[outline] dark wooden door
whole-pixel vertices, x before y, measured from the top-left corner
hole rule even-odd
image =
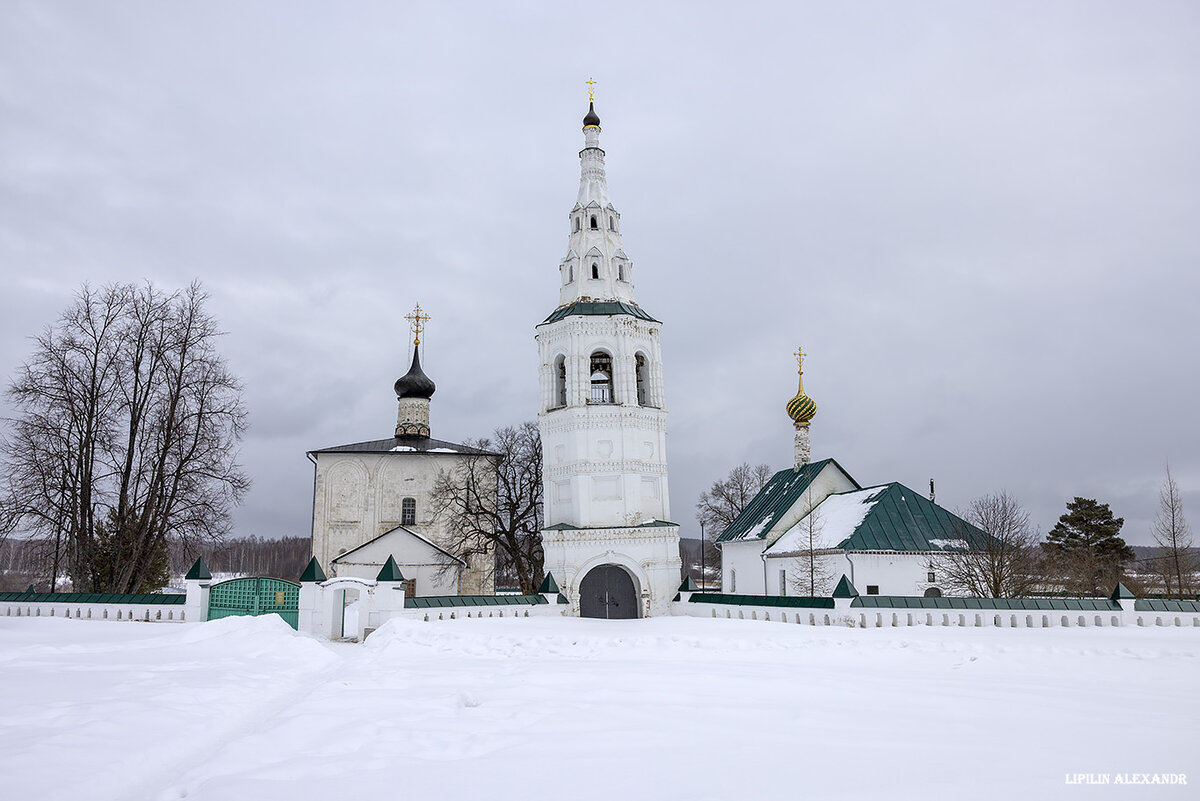
[[[626,571],[615,565],[601,565],[589,571],[580,584],[580,617],[611,619],[626,619],[638,617],[638,600],[632,579]]]

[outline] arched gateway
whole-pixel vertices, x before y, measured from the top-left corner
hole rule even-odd
[[[613,619],[629,619],[638,617],[638,593],[632,578],[626,570],[616,564],[605,564],[593,568],[584,576],[579,586],[580,616],[590,618]]]

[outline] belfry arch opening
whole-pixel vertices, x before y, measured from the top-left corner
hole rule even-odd
[[[558,355],[554,362],[554,392],[552,408],[558,408],[567,406],[565,355]]]
[[[600,275],[598,263],[592,263],[591,268],[591,278],[597,280],[600,278]]]
[[[603,351],[596,351],[591,354],[590,361],[590,391],[589,402],[593,404],[611,404],[617,402],[614,395],[613,368],[611,355]]]
[[[635,368],[637,401],[639,406],[647,406],[651,405],[649,400],[650,394],[650,382],[648,372],[648,363],[645,355],[639,352],[634,356]]]
[[[590,218],[590,228],[593,230],[598,230],[598,224],[597,217],[593,214]]]

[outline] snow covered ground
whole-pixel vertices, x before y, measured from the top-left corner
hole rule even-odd
[[[409,798],[482,801],[528,799],[922,799],[1197,798],[1200,784],[1200,632],[1188,629],[830,629],[762,622],[677,618],[614,622],[548,618],[463,620],[434,623],[392,621],[363,644],[331,644],[299,635],[273,616],[179,625],[0,617],[0,788],[13,799],[289,799]],[[1066,774],[1188,773],[1188,786],[1067,786]]]

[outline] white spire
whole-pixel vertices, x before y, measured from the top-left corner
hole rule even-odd
[[[609,199],[605,167],[605,152],[599,147],[600,127],[594,104],[590,104],[588,113],[584,120],[584,148],[580,151],[581,173],[579,190],[576,203],[569,216],[570,231],[568,252],[560,264],[560,306],[583,300],[634,302],[632,271],[634,266],[622,249],[620,216]]]

